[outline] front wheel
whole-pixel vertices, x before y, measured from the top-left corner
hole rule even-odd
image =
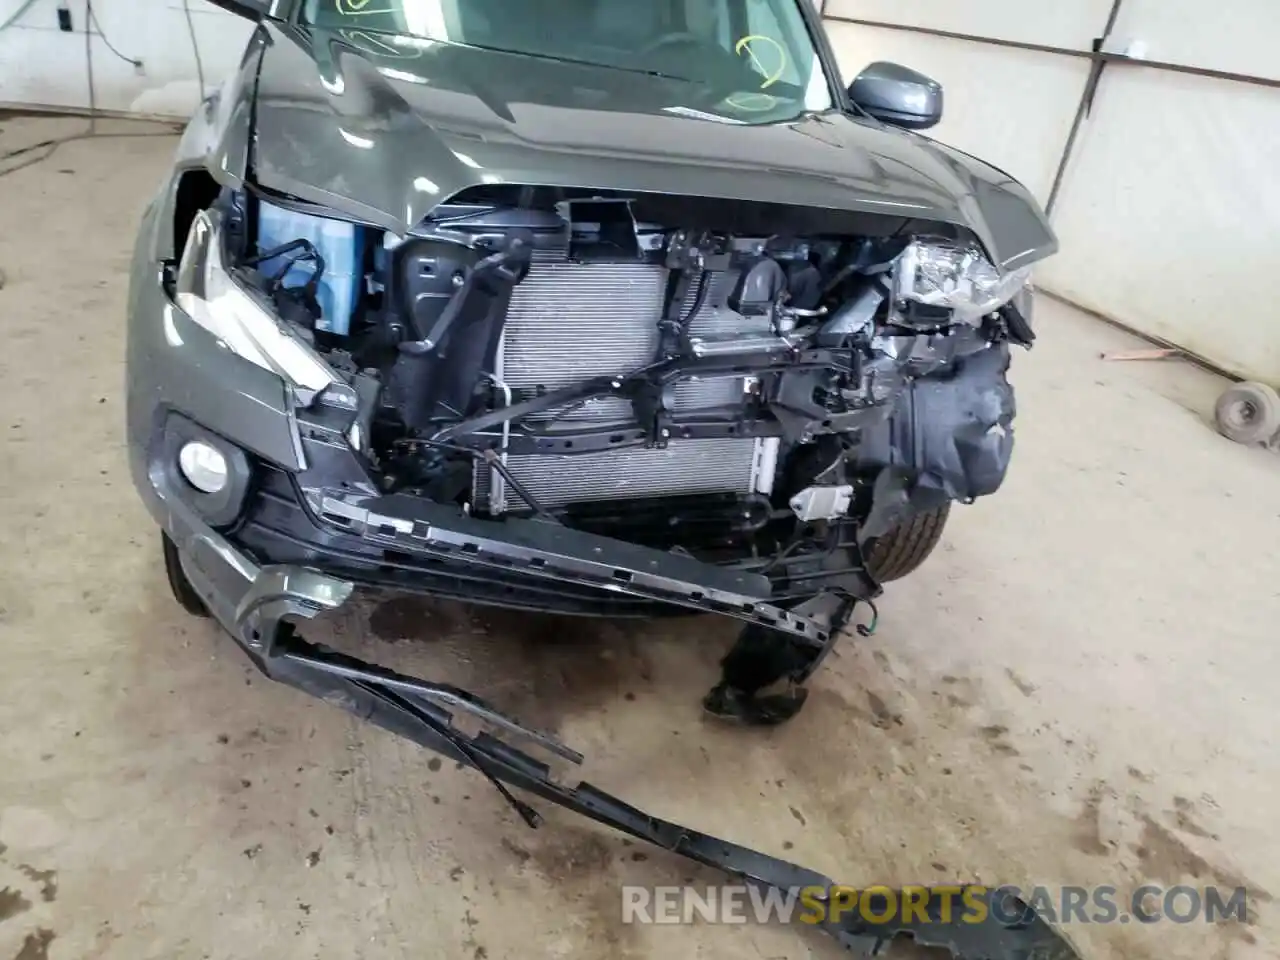
[[[887,533],[873,540],[866,556],[866,565],[869,573],[881,583],[902,579],[922,565],[939,543],[951,508],[951,503],[947,502],[939,507],[916,514]]]

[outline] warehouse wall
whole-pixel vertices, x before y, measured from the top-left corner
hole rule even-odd
[[[1065,182],[1055,219],[1064,251],[1040,273],[1040,282],[1081,304],[1118,319],[1139,330],[1176,343],[1240,375],[1280,385],[1280,308],[1268,289],[1280,256],[1280,91],[1194,77],[1128,70],[1104,77],[1096,111]]]
[[[1047,195],[1087,72],[1086,62],[1051,58],[1024,51],[994,48],[976,49],[952,40],[828,21],[827,26],[846,82],[870,62],[883,59],[896,61],[927,73],[944,85],[945,110],[943,123],[929,135],[966,151],[991,160],[1018,178],[1041,197]],[[829,9],[853,5],[853,0],[831,1]],[[1003,106],[999,114],[991,107],[998,102]]]
[[[1235,374],[1280,385],[1280,306],[1262,290],[1280,256],[1280,90],[1130,66],[1108,67],[1065,177],[1053,219],[1064,249],[1036,272],[1037,284],[1142,332],[1176,343]],[[945,85],[947,117],[933,135],[1009,170],[1045,201],[1088,75],[1088,61],[833,21],[828,23],[847,80],[873,59],[895,59],[934,76]],[[1280,78],[1273,38],[1280,35],[1280,4],[1272,0],[1220,0],[1208,11],[1202,0],[1125,0],[1107,51],[1217,70]],[[978,0],[945,6],[934,0],[827,0],[826,14],[1084,50],[1103,32],[1111,0],[1031,5],[1021,0]]]
[[[96,101],[100,109],[150,115],[188,116],[199,102],[197,71],[182,0],[91,0],[97,25],[90,35]],[[20,18],[0,33],[0,104],[21,104],[83,109],[89,105],[84,28],[88,22],[86,0],[64,0],[72,13],[73,33],[60,32],[57,21],[58,0],[36,0]],[[201,0],[189,0],[207,84],[212,90],[235,67],[252,25]],[[25,5],[23,0],[0,0],[0,25]],[[125,60],[142,60],[141,68]],[[125,59],[112,52],[107,42]]]

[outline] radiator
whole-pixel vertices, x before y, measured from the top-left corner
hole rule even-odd
[[[562,254],[538,251],[528,277],[514,289],[494,374],[511,389],[557,389],[588,378],[628,373],[655,360],[667,273],[663,266],[641,263],[572,263]],[[579,501],[720,492],[769,492],[778,441],[746,439],[674,439],[663,449],[635,447],[576,455],[508,455],[507,468],[543,506],[552,507]],[[694,335],[733,332],[768,333],[768,318],[744,318],[724,305],[736,276],[716,273],[703,305],[688,327]],[[632,420],[629,402],[610,396],[548,412],[527,420],[548,429],[579,429]],[[681,381],[675,388],[670,408],[685,413],[702,408],[740,404],[746,384],[741,376]],[[476,466],[475,497],[495,513],[521,502],[487,466]],[[684,309],[692,308],[692,289]]]

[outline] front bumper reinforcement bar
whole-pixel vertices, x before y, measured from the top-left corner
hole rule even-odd
[[[768,601],[772,589],[768,578],[757,573],[716,567],[688,557],[639,546],[537,520],[511,520],[495,530],[493,524],[441,510],[438,506],[395,495],[375,499],[386,506],[377,512],[351,500],[318,492],[308,492],[312,512],[371,542],[443,558],[461,559],[476,566],[517,573],[536,579],[573,583],[710,613],[715,613],[788,634],[801,643],[821,649],[831,638],[831,619],[808,615],[807,609],[788,610]],[[850,593],[858,600],[870,600],[880,592],[879,585],[865,575]]]

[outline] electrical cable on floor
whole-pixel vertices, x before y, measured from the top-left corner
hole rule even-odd
[[[13,165],[0,169],[0,177],[37,164],[49,158],[61,146],[67,143],[94,138],[119,138],[170,137],[180,135],[180,130],[145,132],[130,131],[124,132],[101,132],[96,128],[98,118],[96,88],[93,71],[92,44],[92,25],[97,22],[92,7],[92,0],[86,0],[85,45],[86,68],[89,102],[89,126],[85,131],[43,141],[0,154],[0,163],[29,154],[34,154]],[[23,6],[0,27],[2,29],[12,24],[30,6],[30,2]],[[203,76],[202,65],[197,62],[198,72]],[[203,98],[203,80],[200,92]],[[194,31],[192,27],[192,36],[194,41]]]

